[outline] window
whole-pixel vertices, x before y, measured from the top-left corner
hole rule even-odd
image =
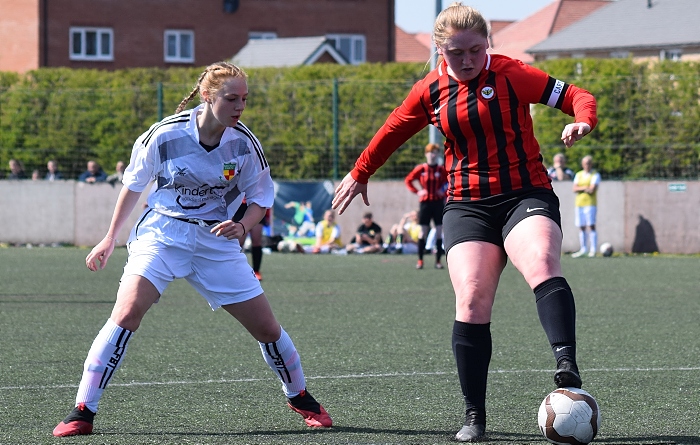
[[[224,0],[223,3],[223,8],[225,13],[234,13],[238,10],[239,6],[239,0]]]
[[[113,50],[113,30],[108,28],[70,27],[70,60],[105,61],[114,61]]]
[[[616,58],[621,59],[630,57],[630,53],[627,51],[613,51],[610,53],[610,57],[612,58]]]
[[[351,64],[356,65],[366,61],[366,56],[365,52],[366,44],[365,36],[361,35],[334,34],[326,36],[332,43],[336,50],[342,54]]]
[[[165,62],[176,63],[194,63],[194,32],[186,30],[166,30],[164,36],[164,58]]]
[[[272,39],[276,39],[278,35],[274,32],[249,32],[248,35],[249,40],[257,40]]]
[[[660,53],[660,60],[680,61],[682,56],[682,50],[680,49],[672,49],[668,50],[661,50]]]

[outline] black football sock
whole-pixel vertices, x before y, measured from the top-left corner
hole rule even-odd
[[[436,262],[439,263],[441,262],[441,259],[444,252],[442,246],[443,242],[442,238],[437,238],[436,241]]]
[[[253,269],[255,272],[259,272],[260,270],[263,254],[262,250],[262,246],[254,246],[252,247],[251,248],[251,253],[252,257]]]
[[[419,239],[418,242],[418,259],[422,261],[424,256],[425,250],[426,240],[424,239]]]
[[[576,363],[576,350],[575,327],[576,312],[573,294],[565,278],[561,277],[553,277],[535,287],[534,291],[539,318],[552,348],[558,366],[563,359]]]
[[[476,408],[485,414],[485,403],[488,372],[492,351],[492,340],[490,330],[490,323],[484,324],[474,324],[454,321],[452,340],[453,351],[457,366],[458,374],[467,409]]]

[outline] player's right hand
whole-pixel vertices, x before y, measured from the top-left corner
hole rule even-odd
[[[115,241],[106,237],[100,242],[100,243],[93,248],[86,258],[86,265],[89,270],[93,271],[102,270],[106,266],[108,259],[113,252],[115,245]]]
[[[332,202],[332,209],[338,209],[338,214],[342,214],[352,201],[356,195],[361,194],[365,205],[369,206],[370,205],[367,194],[367,184],[361,184],[354,180],[354,179],[349,172],[343,179],[336,189],[335,191],[335,195]]]

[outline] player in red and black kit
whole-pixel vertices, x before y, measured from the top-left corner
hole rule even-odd
[[[479,440],[485,435],[486,419],[485,399],[488,370],[492,352],[490,321],[498,281],[508,258],[519,271],[534,293],[539,318],[550,343],[556,362],[554,381],[558,387],[582,387],[576,360],[575,309],[573,293],[562,273],[560,261],[562,237],[558,198],[553,192],[533,131],[529,105],[536,103],[547,105],[574,117],[574,122],[564,126],[561,139],[567,148],[589,133],[597,123],[595,98],[588,92],[514,59],[487,53],[489,25],[477,10],[455,2],[439,14],[434,25],[433,38],[441,58],[436,68],[415,84],[407,98],[389,117],[356,162],[355,167],[338,185],[332,206],[342,213],[359,193],[368,206],[367,183],[370,177],[398,147],[427,125],[435,125],[445,137],[445,165],[448,175],[447,201],[443,218],[444,236],[449,272],[456,298],[456,317],[452,334],[453,350],[466,407],[465,422],[454,439],[465,442]]]
[[[408,189],[419,196],[419,223],[421,227],[421,235],[418,241],[418,256],[417,269],[423,269],[423,260],[427,238],[432,220],[435,227],[435,237],[436,257],[435,268],[443,269],[441,258],[443,254],[442,226],[445,197],[444,189],[447,184],[447,175],[444,167],[437,163],[440,149],[439,145],[430,142],[425,148],[426,163],[420,164],[413,169],[405,178],[405,183]],[[413,181],[418,181],[421,188],[417,189]]]
[[[269,226],[271,221],[271,208],[267,208],[265,214],[261,221],[254,226],[238,240],[242,250],[249,233],[251,240],[251,249],[252,265],[255,276],[260,281],[262,281],[261,267],[263,254],[263,226]],[[233,221],[240,221],[245,213],[248,206],[244,197],[241,205],[232,218]]]

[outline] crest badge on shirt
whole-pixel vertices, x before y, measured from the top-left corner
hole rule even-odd
[[[483,99],[487,100],[488,101],[494,98],[495,96],[495,90],[494,86],[486,85],[481,89],[480,93]]]
[[[223,177],[228,181],[229,181],[235,177],[237,164],[235,163],[225,163],[223,166]]]

